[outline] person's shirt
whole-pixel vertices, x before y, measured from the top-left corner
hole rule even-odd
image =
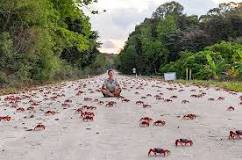
[[[116,80],[112,79],[109,79],[109,78],[105,80],[103,85],[111,92],[113,92],[114,91],[116,86],[119,86],[119,84]]]

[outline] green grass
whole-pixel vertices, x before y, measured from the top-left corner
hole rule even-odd
[[[182,83],[184,84],[199,85],[213,87],[217,87],[226,89],[231,91],[242,92],[242,81],[215,81],[211,80],[207,81],[203,80],[193,80],[189,81],[183,80],[177,80],[176,82]]]
[[[176,80],[175,82],[184,84],[197,85],[205,86],[210,87],[217,87],[232,91],[238,92],[242,92],[242,81],[223,81],[207,80],[209,81],[203,80],[189,80],[191,81],[183,80]],[[163,76],[158,76],[154,75],[156,76],[137,76],[140,78],[145,78],[143,79],[151,78],[163,80],[165,79],[160,78]],[[124,75],[134,78],[136,77],[133,75]]]
[[[56,84],[68,81],[72,81],[81,79],[85,79],[88,78],[88,75],[84,75],[74,78],[70,78],[62,80],[51,80],[45,81],[39,82],[41,81],[36,81],[25,83],[20,83],[16,84],[13,86],[7,86],[3,88],[0,88],[0,96],[5,95],[12,94],[16,94],[22,92],[20,91],[25,91],[38,87],[46,85],[51,85],[55,84],[56,86]],[[95,75],[90,75],[89,78],[93,77]]]

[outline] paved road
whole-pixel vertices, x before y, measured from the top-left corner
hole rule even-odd
[[[242,160],[242,140],[238,140],[232,141],[227,139],[230,130],[242,129],[242,106],[239,104],[242,93],[235,93],[213,88],[207,88],[196,86],[187,86],[180,84],[167,83],[153,79],[136,79],[129,77],[116,75],[123,88],[122,95],[130,101],[123,103],[121,98],[103,98],[98,90],[102,83],[105,75],[101,75],[93,78],[76,81],[62,83],[57,85],[45,86],[29,90],[16,95],[10,95],[1,97],[0,106],[0,116],[10,115],[13,118],[8,122],[0,121],[0,159],[9,160],[125,160],[136,160],[161,159],[161,157],[148,157],[147,155],[149,148],[158,147],[168,149],[172,152],[164,159],[171,160],[203,160],[207,159],[212,160]],[[84,122],[80,116],[75,110],[85,105],[97,107],[96,110],[90,111],[95,113],[94,122]],[[139,127],[139,122],[140,118],[146,116],[151,117],[153,121],[163,120],[167,123],[162,127],[153,126],[151,121],[149,127]],[[174,143],[177,138],[184,138],[191,139],[195,144],[191,147],[175,147]],[[25,131],[35,127],[39,123],[45,125],[46,129],[42,131]],[[193,120],[184,120],[183,115],[192,113],[198,116]],[[143,101],[143,103],[152,106],[144,107],[136,104],[136,101]],[[118,103],[111,107],[106,107],[106,104],[111,101]],[[44,115],[48,111],[55,111],[54,115]],[[233,111],[227,111],[228,106],[232,106],[236,109]],[[204,95],[199,98],[190,97],[192,95]],[[17,112],[17,108],[24,108],[23,112]],[[189,101],[189,103],[182,103],[183,99]],[[172,102],[165,102],[170,99]],[[101,100],[105,104],[100,104]]]

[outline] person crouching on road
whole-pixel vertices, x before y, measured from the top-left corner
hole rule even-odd
[[[108,77],[104,82],[103,86],[102,86],[101,90],[105,98],[106,97],[119,97],[121,92],[121,88],[119,84],[116,80],[113,79],[114,73],[115,72],[111,69],[109,70],[108,71]]]

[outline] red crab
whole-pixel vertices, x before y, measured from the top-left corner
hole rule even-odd
[[[73,100],[67,99],[63,102],[66,103],[72,103],[72,101]]]
[[[148,104],[143,104],[143,108],[150,108],[152,106]]]
[[[70,107],[71,105],[67,103],[63,103],[62,106],[65,107]]]
[[[34,107],[32,106],[30,107],[28,107],[27,110],[29,111],[33,111],[34,109]]]
[[[90,116],[94,117],[95,116],[94,112],[82,112],[81,110],[81,114],[82,118],[86,116]]]
[[[183,116],[183,119],[188,120],[192,120],[198,117],[197,116],[197,115],[190,113],[191,114],[187,114]]]
[[[143,106],[144,102],[142,101],[136,101],[136,104],[140,105],[141,103]]]
[[[55,115],[57,113],[54,111],[49,111],[51,110],[45,112],[46,117],[47,116]]]
[[[112,107],[117,103],[113,101],[111,101],[107,103],[106,106],[107,107]]]
[[[182,100],[182,102],[180,103],[187,104],[185,103],[190,103],[190,101],[186,100]]]
[[[20,112],[24,112],[25,110],[26,109],[19,107],[21,108],[19,108],[15,111]]]
[[[192,140],[184,139],[177,139],[175,142],[176,147],[177,146],[181,145],[182,146],[188,146],[186,145],[192,146],[193,145],[193,141]]]
[[[218,97],[218,101],[219,99],[220,101],[226,99],[223,97]]]
[[[150,124],[149,121],[141,121],[139,125],[141,127],[149,127]]]
[[[11,119],[11,117],[9,116],[0,116],[0,121],[10,121]]]
[[[101,105],[105,103],[103,101],[99,101],[98,104]]]
[[[152,118],[148,117],[143,117],[139,120],[142,121],[148,121],[149,122],[153,120]]]
[[[40,131],[45,130],[46,127],[44,127],[46,126],[40,123],[36,125],[33,130],[36,131]]]
[[[237,139],[242,139],[242,130],[238,130],[234,131],[230,131],[229,138],[230,139],[234,140]]]
[[[163,120],[158,120],[153,123],[155,126],[163,126],[167,123]]]
[[[87,115],[83,117],[83,121],[87,122],[88,121],[93,121],[94,120],[93,116],[91,116]]]
[[[148,153],[148,156],[157,156],[157,154],[162,155],[165,157],[169,155],[170,153],[170,151],[166,149],[158,148],[151,148]]]
[[[174,96],[176,95],[169,97],[173,99],[179,98],[177,97],[179,96]]]
[[[85,92],[81,91],[78,91],[76,94],[76,96],[79,96]]]
[[[170,99],[164,99],[164,102],[172,102],[172,100]]]
[[[160,97],[156,97],[156,100],[164,100],[164,98]]]
[[[76,108],[76,113],[82,113],[83,109],[84,108],[78,108],[77,110]]]
[[[123,97],[122,102],[129,102],[131,100],[124,98]]]
[[[236,109],[232,106],[229,106],[227,109],[227,111],[234,111]]]

